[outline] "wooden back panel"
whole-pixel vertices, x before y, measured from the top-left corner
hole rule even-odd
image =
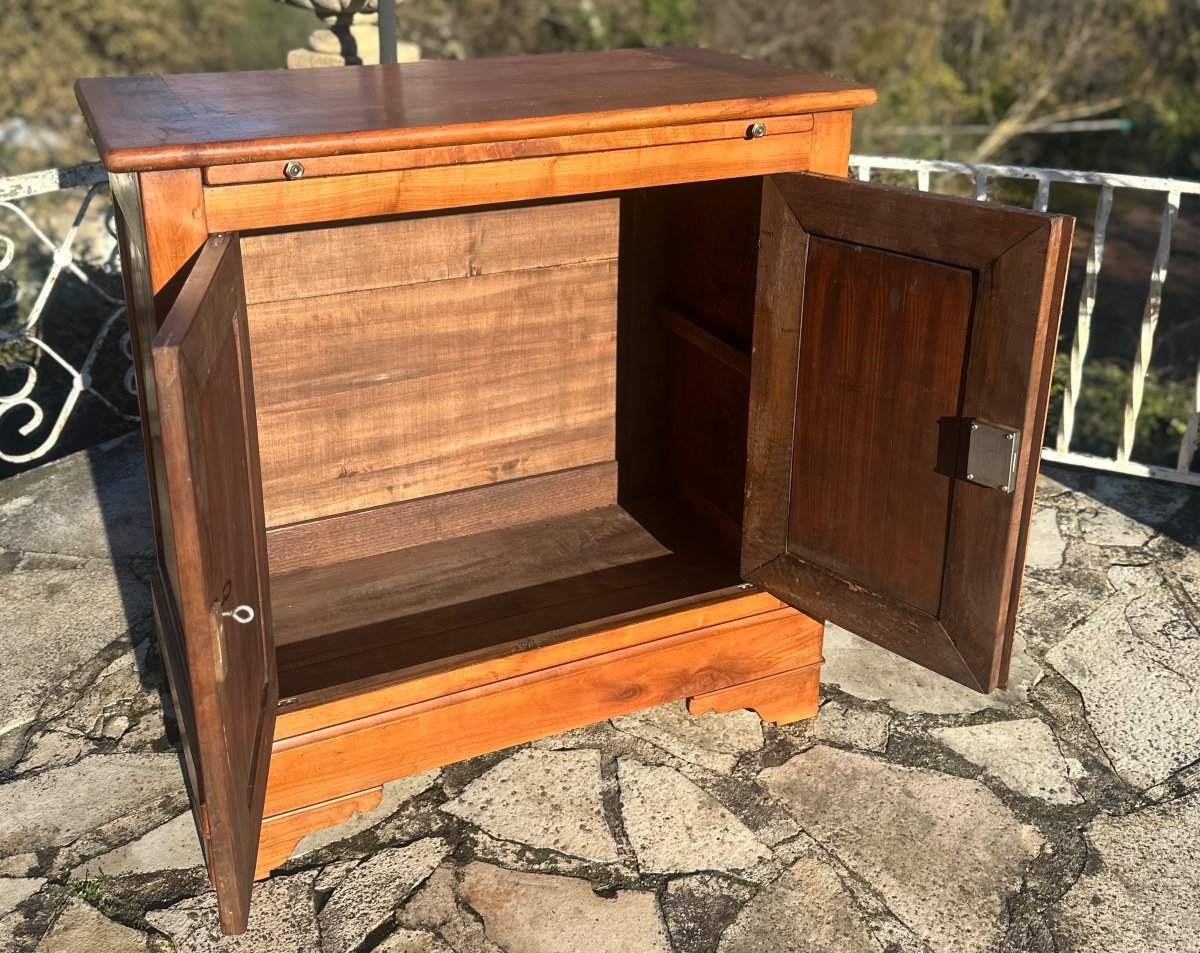
[[[275,527],[614,459],[617,213],[615,198],[497,208],[247,236],[243,242],[267,526]]]

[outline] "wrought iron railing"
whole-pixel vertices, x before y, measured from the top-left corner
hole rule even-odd
[[[995,185],[1009,179],[1036,183],[1031,207],[1044,212],[1049,206],[1052,185],[1062,182],[1097,189],[1095,219],[1056,431],[1046,437],[1054,443],[1043,448],[1043,459],[1117,472],[1200,485],[1200,472],[1192,469],[1200,427],[1200,358],[1190,396],[1187,420],[1174,467],[1140,463],[1131,459],[1162,305],[1163,287],[1168,273],[1172,235],[1183,194],[1200,194],[1200,182],[1143,176],[901,158],[857,155],[851,157],[852,170],[864,182],[883,169],[908,174],[920,191],[930,191],[936,174],[939,187],[966,182],[976,200],[989,201]],[[1072,450],[1085,363],[1087,359],[1109,219],[1116,190],[1134,190],[1163,196],[1163,205],[1158,243],[1148,284],[1115,455],[1111,458]]]
[[[95,283],[76,256],[75,247],[79,232],[89,214],[102,216],[111,235],[113,227],[111,201],[107,201],[107,175],[97,162],[67,168],[43,171],[0,179],[0,278],[6,278],[8,293],[0,292],[0,314],[11,316],[0,328],[0,346],[22,354],[6,361],[9,370],[25,376],[13,391],[0,394],[0,424],[11,414],[22,414],[26,417],[15,429],[21,438],[30,438],[33,447],[6,448],[0,439],[0,459],[11,464],[25,464],[47,456],[58,442],[81,394],[88,391],[120,417],[135,420],[93,388],[91,371],[105,341],[124,313],[124,301]],[[74,364],[44,338],[43,329],[47,318],[55,319],[50,306],[63,272],[69,272],[109,309],[82,360]],[[43,194],[78,192],[78,203],[61,240],[50,237],[19,203]],[[19,248],[36,246],[49,256],[47,272],[28,289],[6,273],[17,257]],[[46,359],[68,374],[69,384],[65,392],[39,386],[39,368]],[[124,388],[134,391],[132,366],[125,372]],[[51,398],[59,405],[48,414],[42,403]],[[128,333],[123,334],[122,346],[129,357]],[[50,425],[44,435],[34,436],[50,419]],[[24,307],[33,289],[32,303]]]
[[[1031,206],[1042,211],[1049,207],[1051,186],[1057,183],[1090,186],[1098,191],[1092,236],[1056,431],[1043,451],[1043,459],[1200,485],[1200,472],[1190,469],[1200,437],[1200,360],[1175,467],[1138,463],[1131,458],[1161,307],[1163,285],[1168,273],[1172,234],[1183,194],[1200,194],[1200,183],[1174,179],[872,156],[853,156],[852,168],[860,179],[869,180],[876,171],[887,170],[912,176],[918,189],[928,191],[934,186],[965,177],[976,199],[989,200],[989,187],[1004,180],[1026,180],[1037,184]],[[32,448],[6,449],[0,439],[0,460],[21,465],[44,457],[54,449],[81,393],[88,390],[120,416],[132,419],[94,389],[90,373],[102,345],[123,315],[124,303],[91,280],[73,251],[81,225],[89,214],[105,214],[111,231],[111,202],[107,200],[106,176],[99,164],[90,164],[0,179],[0,279],[16,258],[19,236],[49,253],[49,266],[28,309],[0,332],[0,346],[17,340],[64,370],[71,377],[68,392],[55,398],[59,405],[44,436]],[[1071,450],[1109,219],[1116,190],[1128,189],[1161,194],[1164,202],[1157,250],[1148,286],[1116,454],[1110,458]],[[56,285],[62,272],[68,271],[110,308],[83,359],[73,365],[39,333],[50,314]],[[38,393],[38,361],[17,360],[26,377],[12,393],[0,393],[0,419],[21,409],[29,417],[16,430],[24,438],[41,429],[49,416]],[[79,190],[75,213],[61,240],[50,238],[18,203],[37,195]],[[0,302],[0,308],[19,311],[28,294],[22,291]],[[133,371],[125,370],[124,387],[134,392]],[[122,335],[122,345],[128,356],[128,334]]]

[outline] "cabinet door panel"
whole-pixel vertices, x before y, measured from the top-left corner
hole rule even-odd
[[[258,843],[278,692],[271,628],[263,510],[240,252],[237,235],[216,235],[208,240],[154,342],[153,353],[171,517],[174,531],[178,592],[207,817],[206,853],[224,932],[242,933],[246,925]]]
[[[810,614],[822,616],[914,661],[984,692],[1006,681],[1072,227],[1071,219],[809,174],[793,174],[764,179],[742,566],[744,577]],[[1006,490],[967,478],[971,445],[989,434],[1017,449],[1016,478]]]

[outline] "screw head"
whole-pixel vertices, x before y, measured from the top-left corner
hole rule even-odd
[[[1014,439],[1014,435],[1010,433],[1009,433],[1005,435],[1005,439],[1011,443]]]
[[[766,124],[761,122],[757,122],[750,125],[747,131],[748,138],[753,138],[755,139],[764,137],[766,134]]]
[[[977,423],[972,423],[970,429],[973,431],[977,431],[979,428]]]
[[[288,161],[283,168],[283,174],[286,179],[290,180],[294,180],[302,178],[304,174],[304,168],[301,162],[297,161]]]
[[[1004,492],[1009,492],[1010,488],[1009,485],[1005,484],[1000,487],[1000,489]]]
[[[974,478],[974,474],[972,473],[967,473],[966,475],[966,479],[969,480],[973,480]]]

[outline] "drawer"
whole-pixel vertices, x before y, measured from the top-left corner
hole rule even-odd
[[[303,158],[211,166],[202,170],[205,185],[223,185],[291,180],[497,161],[510,159],[555,156],[701,142],[750,140],[755,138],[753,127],[761,125],[764,136],[810,132],[814,125],[814,115],[809,114],[765,118],[748,117],[719,121],[600,132],[549,138],[532,138],[508,141],[458,144],[445,146]]]

